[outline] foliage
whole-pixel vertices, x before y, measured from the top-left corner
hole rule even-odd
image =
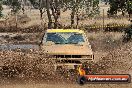
[[[124,15],[126,11],[128,14],[132,14],[132,0],[109,0],[110,4],[110,8],[109,12],[111,15],[115,15],[119,12],[122,12],[122,15]]]
[[[86,14],[90,15],[88,14],[94,14],[92,15],[99,14],[99,5],[98,7],[99,3],[99,0],[85,0],[84,4],[86,7],[85,6]]]
[[[13,12],[16,13],[21,9],[21,2],[20,4],[19,0],[13,0],[11,3],[11,7]]]
[[[79,18],[80,16],[84,16],[84,15],[88,17],[89,16],[94,16],[98,14],[99,14],[99,8],[98,3],[99,5],[99,0],[63,0],[63,7],[64,11],[69,10],[71,10],[71,26],[72,28],[75,22],[75,17],[76,19],[77,25],[75,26],[78,26],[79,22]]]
[[[132,1],[130,1],[128,0],[126,4],[128,5],[126,7],[128,14],[132,14]]]
[[[0,18],[3,16],[2,11],[3,9],[2,4],[2,0],[0,0]]]
[[[29,0],[31,4],[32,4],[35,9],[39,9],[39,8],[40,4],[39,6],[40,2],[39,4],[38,0]],[[41,0],[39,0],[39,1],[40,1]]]
[[[76,13],[77,11],[78,9],[80,13],[85,12],[85,14],[89,16],[90,15],[94,15],[99,14],[99,5],[98,7],[99,3],[99,0],[63,0],[64,4],[63,8],[64,6],[64,9],[67,9],[72,10],[70,9],[75,8]]]
[[[17,13],[21,8],[21,4],[20,0],[3,0],[3,4],[6,5],[7,5],[13,10],[10,10],[14,13]]]
[[[48,24],[51,26],[53,22],[54,27],[54,29],[55,27],[56,29],[59,24],[58,19],[59,19],[61,14],[61,10],[65,11],[70,10],[71,12],[71,25],[75,23],[75,18],[77,21],[77,25],[79,21],[79,15],[80,17],[83,11],[86,16],[94,16],[98,14],[99,14],[99,8],[98,3],[99,5],[99,0],[28,0],[31,4],[35,9],[39,9],[40,13],[40,17],[42,20],[43,16],[43,13],[46,12],[47,12],[47,15],[49,22]],[[23,0],[22,1],[20,0],[4,0],[4,4],[5,4],[11,7],[12,8],[12,12],[17,13],[21,8],[21,7]],[[24,2],[27,1],[27,0],[24,0]]]

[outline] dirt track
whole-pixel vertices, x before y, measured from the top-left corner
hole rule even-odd
[[[25,84],[15,84],[5,85],[1,85],[1,88],[131,88],[132,84],[87,84],[83,86],[81,86],[77,84],[70,84],[64,83],[60,82],[62,83],[51,84],[53,83],[47,83],[49,84],[43,83],[38,84],[40,83],[35,84],[37,83],[33,84],[35,83]]]
[[[106,72],[113,73],[119,73],[131,74],[132,76],[132,69],[131,64],[132,64],[131,60],[132,56],[132,50],[131,46],[132,44],[131,42],[126,44],[122,44],[120,40],[122,34],[118,33],[98,33],[94,34],[94,33],[90,35],[89,34],[89,38],[92,45],[92,47],[94,51],[97,56],[95,57],[100,57],[96,60],[98,63],[102,63],[102,64],[98,66],[103,67],[108,67],[103,69],[106,69]],[[2,81],[2,79],[0,80],[1,84],[0,88],[83,88],[81,87],[86,88],[131,88],[132,84],[132,83],[128,84],[87,84],[83,86],[78,85],[76,82],[67,82],[67,80],[62,80],[57,82],[57,79],[51,80],[53,81],[45,82],[40,82],[32,81],[24,82],[24,83],[20,81],[20,79],[14,82],[13,83],[14,79],[10,81],[7,79],[6,81]],[[9,56],[12,55],[12,53],[8,54],[5,54],[7,57],[11,57]],[[18,58],[17,54],[13,54]],[[5,55],[3,54],[1,54],[1,55]],[[104,53],[105,51],[105,55]],[[115,41],[112,41],[113,40]],[[105,66],[102,66],[103,65]]]

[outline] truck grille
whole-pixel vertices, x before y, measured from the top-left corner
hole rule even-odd
[[[61,63],[75,63],[80,64],[81,62],[77,60],[60,60],[62,61],[59,60],[56,62]]]
[[[81,58],[81,55],[55,55],[56,58]]]

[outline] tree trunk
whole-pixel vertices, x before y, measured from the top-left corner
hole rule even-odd
[[[23,5],[22,10],[23,14],[25,14],[25,9]]]
[[[75,15],[79,14],[78,13],[78,10],[79,0],[74,1],[76,2],[73,1],[73,3],[72,1],[73,7],[71,11],[71,27],[72,29],[75,23]],[[78,17],[77,16],[77,18],[78,18]]]
[[[48,28],[51,29],[52,27],[52,20],[50,12],[50,4],[49,0],[46,0],[46,9],[49,22],[48,23]]]
[[[71,14],[71,27],[72,29],[75,22],[74,20],[75,14],[75,8],[73,8]]]
[[[22,1],[21,5],[22,3],[22,11],[24,15],[25,13],[25,3],[27,3],[23,0]]]
[[[51,7],[53,18],[54,16],[54,22],[55,20],[54,25],[55,30],[57,27],[58,29],[58,23],[59,25],[58,20],[60,16],[60,11],[59,4],[59,0],[56,0],[54,1],[55,3],[52,3]],[[53,2],[53,0],[51,1]]]
[[[43,4],[42,6],[43,2],[42,0],[39,0],[39,5],[40,17],[41,21],[43,17]]]
[[[125,14],[123,10],[122,12],[122,16],[125,16]]]
[[[54,27],[55,29],[58,28],[58,18],[57,17],[53,18],[55,19]]]
[[[78,8],[79,4],[79,0],[76,0],[76,9],[77,7],[76,12],[76,27],[78,30],[79,18],[79,6]]]
[[[58,28],[59,23],[58,20],[60,16],[60,7],[59,7],[59,0],[56,0],[54,1],[52,0],[51,2],[52,2],[50,8],[51,8],[52,14],[54,18],[54,27],[55,29]],[[54,2],[54,3],[53,3]]]
[[[39,9],[40,13],[40,18],[42,21],[43,16],[43,12],[42,9]]]
[[[56,14],[55,21],[55,26],[54,24],[55,28],[58,28],[59,23],[58,20],[60,16],[60,9],[59,4],[59,0],[55,0],[56,9],[55,10]]]
[[[79,20],[79,16],[77,12],[77,17],[76,18],[77,22],[76,27],[78,30]]]

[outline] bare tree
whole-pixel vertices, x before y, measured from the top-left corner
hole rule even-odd
[[[98,6],[93,4],[96,3],[94,4],[99,4],[94,2],[98,2],[98,0],[91,0],[93,1],[87,0],[37,0],[39,1],[35,0],[30,0],[32,4],[33,3],[34,4],[38,2],[39,8],[38,8],[40,11],[40,18],[42,18],[44,12],[48,13],[47,14],[48,20],[48,28],[58,28],[59,23],[58,21],[60,17],[61,13],[61,9],[65,10],[63,11],[70,10],[71,10],[71,27],[73,27],[75,23],[75,20],[77,24],[76,23],[76,27],[78,27],[79,21],[79,15],[80,17],[79,12],[80,9],[85,9],[85,11],[92,7],[93,9],[94,11],[91,12],[97,12],[97,9],[94,7]],[[87,7],[87,6],[86,2],[90,2],[91,6],[91,7]],[[45,9],[46,11],[43,10]],[[76,17],[76,20],[75,19]]]
[[[52,14],[54,18],[54,28],[57,28],[58,26],[58,20],[60,16],[60,10],[59,1],[61,0],[51,0],[51,8]]]
[[[50,10],[50,0],[46,0],[46,8],[48,19],[48,27],[49,29],[52,28],[52,20]]]
[[[2,1],[0,1],[0,19],[3,15],[2,14],[3,7],[2,6]]]
[[[64,8],[65,10],[70,9],[71,11],[71,28],[72,26],[72,29],[75,24],[75,20],[76,22],[76,26],[78,29],[79,19],[80,14],[78,13],[81,13],[82,10],[85,11],[85,15],[90,16],[90,15],[94,15],[99,13],[99,8],[98,3],[99,5],[99,0],[63,0],[64,6]]]

